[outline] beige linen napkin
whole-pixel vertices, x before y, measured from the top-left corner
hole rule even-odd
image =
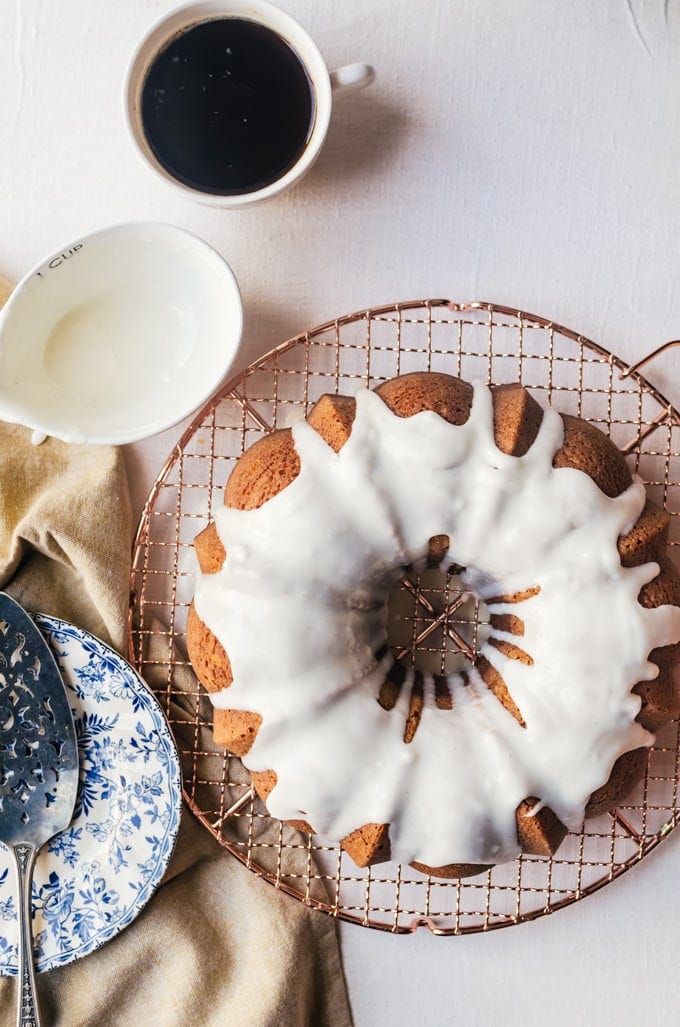
[[[333,920],[295,902],[256,877],[220,847],[186,810],[177,847],[161,888],[135,922],[103,948],[75,964],[38,976],[39,994],[46,1024],[107,1027],[210,1027],[218,1025],[284,1027],[346,1027],[351,1021]],[[125,651],[131,524],[127,484],[121,452],[112,448],[66,445],[51,438],[39,447],[31,446],[29,430],[0,423],[0,585],[30,610],[65,617]],[[16,978],[0,980],[0,1027],[15,1023]],[[0,278],[0,307],[9,292]]]

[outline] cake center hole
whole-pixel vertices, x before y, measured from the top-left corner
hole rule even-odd
[[[396,661],[405,668],[412,666],[423,673],[447,677],[454,673],[469,670],[490,632],[488,607],[464,586],[455,567],[453,569],[427,568],[420,572],[409,570],[391,592],[388,602],[388,642]]]

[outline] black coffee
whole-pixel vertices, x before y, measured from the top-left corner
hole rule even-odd
[[[314,122],[314,93],[308,76],[296,52],[274,32],[252,21],[235,18],[219,18],[197,24],[174,38],[153,62],[142,88],[142,124],[149,144],[158,161],[175,179],[200,191],[228,195],[255,191],[275,181],[296,163],[307,144]]]

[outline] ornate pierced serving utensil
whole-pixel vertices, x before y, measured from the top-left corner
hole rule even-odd
[[[53,836],[66,828],[72,819],[78,783],[78,752],[73,718],[62,679],[52,654],[35,624],[19,604],[4,593],[0,593],[0,839],[14,855],[17,871],[19,905],[19,974],[18,1027],[40,1027],[33,963],[31,886],[35,861],[39,849]]]

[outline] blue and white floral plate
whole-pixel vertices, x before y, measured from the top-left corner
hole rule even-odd
[[[37,969],[43,971],[61,966],[90,953],[115,936],[137,916],[154,893],[166,869],[175,844],[181,813],[181,780],[179,760],[169,728],[157,702],[135,671],[113,650],[87,632],[55,618],[40,615],[35,618],[54,653],[68,689],[77,732],[80,761],[80,783],[73,821],[68,829],[53,838],[38,854],[33,885],[33,928]],[[15,877],[7,849],[0,844],[0,976],[17,974],[17,931]]]

